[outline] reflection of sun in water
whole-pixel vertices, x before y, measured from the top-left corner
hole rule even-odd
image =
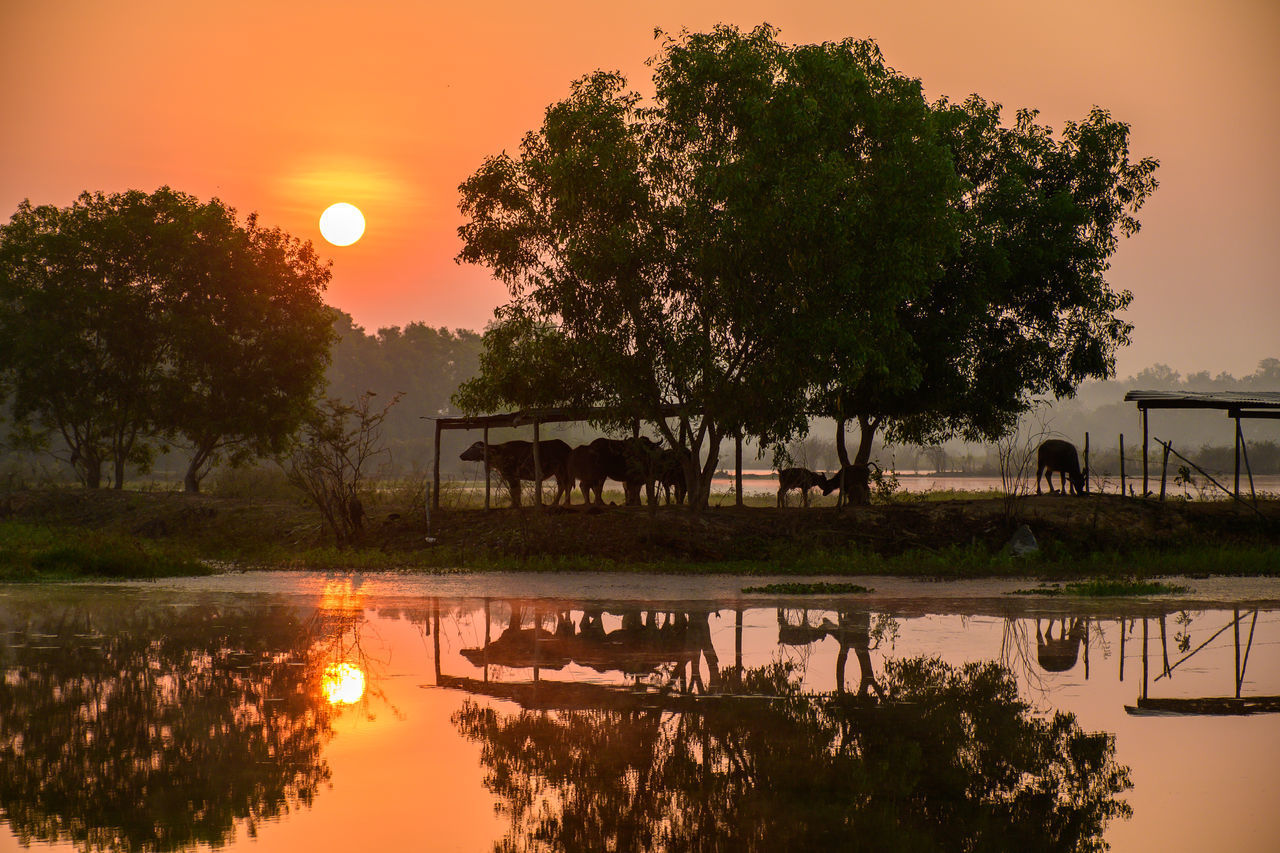
[[[357,207],[348,203],[336,203],[327,208],[320,217],[319,226],[322,234],[328,242],[339,247],[354,244],[365,232],[365,218]]]
[[[347,661],[328,665],[325,670],[322,681],[322,689],[326,700],[331,704],[353,704],[361,699],[365,690],[365,675],[359,668]]]

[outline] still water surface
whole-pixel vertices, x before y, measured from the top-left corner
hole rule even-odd
[[[744,594],[758,579],[455,576],[437,579],[264,573],[158,584],[0,588],[0,848],[160,851],[186,849],[642,850],[921,849],[1085,849],[1101,839],[1117,850],[1275,850],[1280,839],[1280,712],[1280,635],[1280,582],[1191,581],[1188,595],[1095,603],[1006,595],[1016,584],[932,584],[873,578],[870,593],[819,598]]]

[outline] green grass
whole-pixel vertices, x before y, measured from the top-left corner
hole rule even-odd
[[[778,583],[742,588],[743,593],[783,594],[788,595],[826,595],[856,593],[868,593],[874,591],[858,584],[818,582],[810,583],[794,582],[792,583]]]
[[[142,578],[208,574],[213,571],[184,551],[171,547],[161,547],[134,537],[46,525],[7,521],[0,524],[0,581],[36,581],[87,578]]]

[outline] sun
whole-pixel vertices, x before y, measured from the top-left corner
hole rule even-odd
[[[341,202],[332,205],[325,210],[319,220],[320,231],[326,240],[335,246],[348,246],[359,240],[365,231],[365,219],[360,210],[352,204]]]

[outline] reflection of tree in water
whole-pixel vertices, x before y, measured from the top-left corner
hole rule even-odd
[[[21,843],[70,841],[83,850],[169,851],[202,843],[219,846],[242,824],[252,837],[261,821],[310,804],[330,772],[320,753],[331,734],[330,713],[314,688],[323,660],[308,653],[312,639],[307,623],[292,607],[195,605],[178,608],[138,607],[134,598],[93,602],[93,615],[53,604],[6,615],[0,654],[0,809]]]
[[[740,690],[749,696],[705,700],[696,713],[603,710],[506,714],[470,702],[454,718],[463,734],[481,744],[488,786],[500,799],[513,828],[499,850],[794,850],[859,848],[895,850],[1102,850],[1101,831],[1110,819],[1131,813],[1118,795],[1130,786],[1127,769],[1115,762],[1113,736],[1082,731],[1071,714],[1038,717],[1019,696],[1013,674],[995,662],[954,668],[936,659],[887,663],[878,700],[865,691],[805,696],[791,668],[784,665],[744,672]]]

